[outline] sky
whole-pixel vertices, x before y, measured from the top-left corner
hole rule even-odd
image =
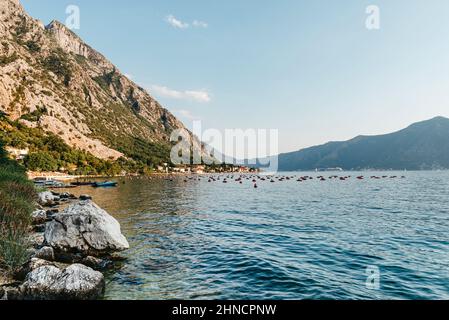
[[[193,120],[201,120],[203,129],[279,129],[279,152],[287,152],[331,141],[347,140],[361,134],[366,135],[389,133],[404,128],[412,123],[440,116],[449,117],[449,1],[445,0],[347,0],[343,1],[325,0],[214,0],[129,0],[125,1],[95,0],[20,0],[28,13],[46,23],[56,19],[64,23],[67,18],[66,9],[69,4],[80,8],[80,29],[75,31],[83,40],[102,53],[125,74],[148,91],[190,128]],[[379,8],[379,29],[370,30],[366,26],[366,20],[372,16],[365,11],[371,4]]]

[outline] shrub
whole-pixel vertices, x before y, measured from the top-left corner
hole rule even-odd
[[[4,55],[0,56],[0,66],[5,66],[17,60],[18,58],[17,54],[15,52],[10,56],[8,56]]]
[[[25,45],[30,52],[35,53],[39,52],[41,49],[41,47],[35,42],[30,40],[25,43]]]
[[[0,194],[0,224],[13,227],[14,226],[20,226],[29,224],[31,219],[31,214],[33,210],[34,206],[29,200],[16,193],[18,192],[10,192],[3,188]]]
[[[25,164],[28,169],[34,171],[54,171],[58,170],[59,166],[58,167],[58,162],[50,153],[46,152],[38,152],[28,155],[25,159]]]
[[[64,58],[57,54],[53,54],[51,55],[45,59],[43,63],[45,68],[50,71],[57,75],[58,77],[62,78],[65,85],[68,86],[70,82],[72,77],[72,73],[70,68],[70,64],[67,59]]]
[[[47,112],[48,112],[46,107],[38,107],[36,110],[30,113],[22,115],[21,118],[21,119],[26,120],[32,122],[38,122],[41,118],[42,116],[47,114]]]
[[[25,263],[29,257],[27,251],[29,247],[28,239],[31,222],[31,215],[34,209],[36,197],[36,192],[32,183],[27,178],[24,169],[16,163],[8,159],[6,153],[0,144],[0,266],[10,273],[12,273]]]
[[[29,32],[29,27],[28,29],[27,23],[25,17],[21,17],[21,19],[15,30],[15,34],[16,38],[21,38],[21,37]]]
[[[30,255],[28,251],[29,245],[28,237],[28,233],[25,226],[16,229],[12,229],[5,225],[0,225],[0,264],[9,274],[13,274],[20,267],[29,259]]]

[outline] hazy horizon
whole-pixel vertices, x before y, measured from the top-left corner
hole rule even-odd
[[[53,18],[65,23],[67,4],[79,5],[81,13],[81,28],[75,31],[90,45],[103,54],[133,80],[145,88],[190,128],[193,119],[201,119],[205,128],[279,129],[280,154],[332,141],[344,141],[359,135],[373,135],[391,133],[402,129],[413,123],[439,116],[449,117],[449,61],[445,55],[449,48],[449,43],[441,41],[449,27],[445,14],[449,3],[439,0],[424,3],[419,1],[375,1],[380,11],[380,30],[368,30],[365,25],[367,6],[374,4],[369,1],[348,1],[343,4],[324,1],[284,1],[262,5],[257,1],[231,1],[219,4],[201,0],[190,4],[183,1],[129,1],[125,3],[101,1],[40,1],[20,0],[30,15],[48,24]]]

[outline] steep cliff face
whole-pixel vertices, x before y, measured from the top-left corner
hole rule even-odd
[[[132,157],[137,145],[144,149],[146,144],[159,145],[168,147],[170,135],[173,130],[185,127],[170,112],[165,109],[143,89],[124,76],[117,68],[102,55],[83,42],[77,35],[56,20],[46,26],[28,15],[17,0],[0,0],[0,110],[13,120],[18,120],[30,127],[37,127],[60,136],[68,145],[86,151],[101,159],[116,159],[122,156]]]

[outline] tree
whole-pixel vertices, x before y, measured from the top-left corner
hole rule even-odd
[[[29,170],[36,171],[54,171],[58,170],[59,166],[58,161],[54,159],[52,155],[46,152],[36,152],[38,153],[33,153],[27,156],[24,161],[26,166]]]

